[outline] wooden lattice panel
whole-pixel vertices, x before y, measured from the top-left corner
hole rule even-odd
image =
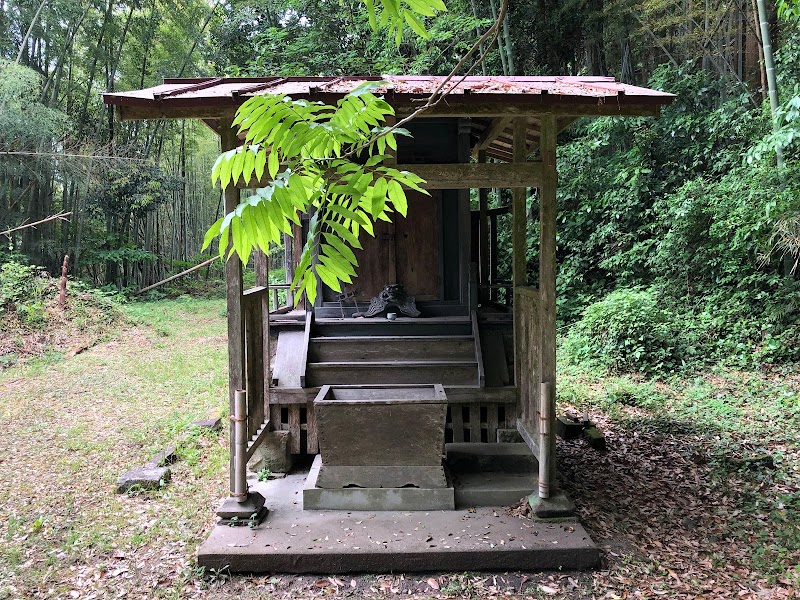
[[[497,442],[497,429],[515,429],[517,417],[516,405],[512,403],[499,403],[484,402],[480,403],[453,403],[448,406],[445,435],[445,442],[461,442],[478,443]],[[319,450],[316,422],[312,402],[304,404],[274,404],[270,406],[272,423],[275,430],[290,431],[290,449],[293,454],[317,454]]]

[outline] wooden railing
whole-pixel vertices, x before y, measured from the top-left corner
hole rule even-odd
[[[540,363],[541,335],[539,314],[540,294],[538,289],[526,286],[515,288],[515,354],[516,360],[515,379],[519,394],[519,409],[518,414],[525,431],[519,431],[525,437],[530,437],[526,441],[535,453],[539,445],[540,423],[541,414],[540,407]]]

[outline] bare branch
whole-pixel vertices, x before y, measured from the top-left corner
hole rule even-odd
[[[25,223],[19,226],[0,232],[0,235],[4,235],[9,238],[11,233],[28,228],[34,228],[38,225],[55,220],[69,221],[68,217],[72,215],[72,212],[63,212],[32,223]]]

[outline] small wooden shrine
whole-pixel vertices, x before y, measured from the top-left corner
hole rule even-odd
[[[244,481],[244,463],[268,444],[296,457],[321,453],[302,492],[306,508],[325,510],[452,510],[483,503],[466,482],[480,476],[481,465],[513,471],[520,464],[525,484],[506,495],[490,494],[486,503],[516,500],[527,493],[546,502],[555,493],[556,305],[556,135],[578,118],[606,116],[656,116],[673,95],[620,83],[605,77],[461,77],[447,98],[407,125],[413,137],[399,139],[396,164],[423,177],[430,196],[411,192],[407,218],[377,223],[374,237],[362,235],[357,279],[340,294],[323,286],[316,303],[269,310],[269,290],[263,258],[256,265],[258,287],[244,291],[240,261],[230,259],[226,264],[231,415],[240,420],[231,424],[231,501],[218,513],[224,517],[264,516]],[[120,119],[199,118],[220,135],[222,150],[234,149],[240,142],[230,125],[237,107],[253,94],[282,94],[331,104],[371,77],[175,78],[153,88],[104,95],[105,103],[116,105]],[[436,76],[386,76],[378,92],[396,109],[397,119],[411,113],[442,81]],[[312,554],[296,550],[255,552],[238,567],[263,570],[309,570],[333,566],[312,561],[302,568],[290,556]],[[287,281],[298,263],[306,222],[286,238]],[[521,550],[517,558],[464,562],[464,568],[534,566]],[[491,190],[510,189],[510,203],[489,208]],[[421,550],[413,549],[406,564],[395,554],[392,565],[431,567],[430,562],[413,562]],[[225,211],[233,211],[240,200],[240,189],[225,190]],[[236,563],[228,554],[209,552],[202,564]],[[538,210],[538,241],[529,236],[530,209]],[[383,563],[354,560],[348,568],[384,568]],[[459,465],[479,465],[459,479]],[[440,458],[442,443],[447,447],[446,473]],[[511,238],[511,255],[500,240]]]

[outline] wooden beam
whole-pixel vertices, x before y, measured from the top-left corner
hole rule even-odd
[[[550,415],[550,419],[555,418],[556,381],[556,258],[556,192],[557,184],[556,151],[557,123],[555,117],[542,118],[540,153],[542,157],[544,171],[542,185],[540,189],[540,241],[539,264],[539,287],[541,291],[541,304],[539,313],[541,321],[541,356],[540,365],[542,388],[541,406],[540,411],[542,415]],[[546,439],[547,445],[541,448],[542,455],[549,455],[549,474],[551,490],[555,485],[555,437],[551,435]]]
[[[486,149],[506,128],[512,119],[509,117],[499,117],[492,120],[489,126],[483,132],[479,138],[473,149],[473,158],[477,158],[479,152]]]
[[[225,262],[227,309],[228,350],[229,374],[229,399],[230,415],[235,414],[235,392],[245,388],[244,330],[242,309],[243,291],[242,262],[236,255]],[[230,119],[220,122],[220,133],[221,149],[225,151],[235,148],[238,144],[236,133],[232,128]],[[230,186],[224,190],[225,213],[233,212],[239,204],[239,190]],[[233,434],[234,421],[230,421],[230,486],[233,493],[235,482],[235,438]]]
[[[585,103],[565,102],[555,104],[494,102],[482,104],[470,102],[466,103],[449,100],[427,110],[421,117],[475,117],[480,118],[539,117],[545,115],[553,115],[558,117],[607,116],[656,116],[660,114],[661,104],[658,100],[638,102],[632,101],[619,102],[617,98],[593,98]],[[160,101],[138,101],[142,104],[132,105],[115,104],[120,120],[167,119],[193,118],[198,119],[232,119],[239,104],[177,106],[168,100]],[[418,106],[394,102],[397,117],[402,118],[413,112]]]
[[[530,162],[523,164],[499,163],[461,163],[439,164],[411,164],[391,165],[396,168],[414,173],[427,181],[420,186],[428,190],[533,187],[537,187],[541,182],[541,162]],[[241,178],[236,182],[237,187],[254,189],[268,184],[270,178],[266,177],[259,180],[253,180],[246,182]]]
[[[488,207],[488,188],[479,188],[479,253],[479,300],[482,305],[489,301],[489,288],[487,287],[490,282],[489,271],[489,230]],[[478,160],[479,164],[486,164],[486,151],[481,149],[478,153]]]
[[[513,282],[515,287],[527,285],[526,263],[527,213],[526,206],[527,184],[521,181],[513,190],[513,201],[512,205],[513,219],[512,239],[513,259]],[[526,139],[527,121],[522,118],[516,118],[514,122],[514,144],[513,148],[514,166],[518,168],[528,168]],[[539,185],[540,181],[533,185]]]
[[[512,204],[512,283],[515,290],[527,284],[527,261],[526,257],[527,237],[527,210],[526,205],[527,187],[515,187],[513,191]],[[515,384],[519,389],[522,384],[522,378],[532,376],[521,368],[523,351],[523,344],[521,312],[522,308],[515,301],[513,310],[514,318],[514,348]],[[516,118],[513,125],[513,154],[514,164],[524,166],[527,158],[527,146],[526,142],[527,122],[526,118]]]

